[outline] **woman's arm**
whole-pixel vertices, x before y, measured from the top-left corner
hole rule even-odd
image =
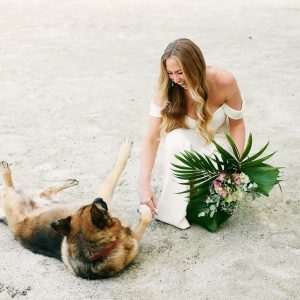
[[[151,175],[155,160],[159,143],[160,133],[159,129],[161,122],[161,118],[155,117],[150,117],[150,124],[144,140],[141,153],[140,164],[140,202],[148,205],[151,209],[154,215],[156,214],[157,202],[154,194],[151,188]]]
[[[241,155],[242,154],[244,150],[245,138],[245,127],[243,119],[235,120],[229,118],[230,131],[230,135],[237,147],[240,154]]]
[[[244,150],[245,138],[245,127],[243,118],[237,119],[233,119],[229,117],[230,135],[233,140],[235,143],[238,149],[240,154],[242,154]],[[236,110],[241,110],[243,105],[243,101],[236,79],[230,73],[231,77],[230,79],[229,77],[230,83],[228,86],[228,93],[226,99],[226,103],[232,108]]]

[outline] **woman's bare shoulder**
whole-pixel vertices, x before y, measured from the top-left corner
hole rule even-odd
[[[222,87],[226,88],[226,87],[230,86],[236,82],[236,80],[233,74],[227,70],[223,68],[215,67],[210,67],[210,69],[208,71],[210,75],[211,80],[213,81],[214,85],[218,86],[219,88]]]
[[[214,96],[213,98],[217,100],[218,100],[218,104],[221,105],[227,100],[231,98],[231,96],[239,90],[237,82],[233,74],[232,73],[225,69],[216,67],[211,67],[213,68],[210,72],[210,82],[211,92]]]

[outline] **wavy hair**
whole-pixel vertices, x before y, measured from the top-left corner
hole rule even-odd
[[[202,53],[199,47],[189,39],[181,38],[170,43],[165,50],[161,58],[159,83],[158,84],[159,95],[162,102],[162,108],[161,112],[162,116],[162,122],[160,128],[161,134],[165,134],[177,128],[188,128],[186,121],[187,107],[184,97],[184,88],[177,84],[173,86],[166,69],[166,60],[171,57],[176,58],[180,64],[194,102],[197,117],[196,124],[196,129],[208,143],[214,132],[209,127],[212,117],[212,115],[207,106],[207,102],[209,94],[209,87],[206,75],[206,64]]]

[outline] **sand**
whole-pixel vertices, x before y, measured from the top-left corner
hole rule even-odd
[[[246,104],[245,118],[248,132],[252,132],[256,150],[270,140],[270,151],[279,150],[271,162],[275,165],[284,167],[282,177],[282,194],[276,186],[269,197],[243,203],[236,214],[216,233],[210,233],[195,225],[184,231],[156,221],[152,223],[142,242],[139,254],[130,267],[116,277],[108,280],[90,281],[77,278],[70,274],[63,264],[53,259],[33,254],[23,248],[14,240],[7,227],[0,223],[0,299],[259,299],[300,299],[299,278],[300,261],[299,198],[300,139],[299,135],[300,37],[299,1],[293,0],[211,1],[207,0],[171,1],[132,1],[18,0],[0,1],[0,160],[7,160],[11,166],[17,187],[33,193],[55,182],[70,178],[79,179],[79,185],[63,193],[63,201],[70,202],[93,199],[101,183],[113,165],[122,139],[130,135],[134,141],[134,148],[126,170],[116,190],[114,201],[121,216],[129,220],[133,226],[137,224],[139,156],[143,135],[147,127],[149,106],[157,81],[160,57],[168,42],[180,37],[189,37],[202,48],[208,64],[226,68],[236,76]],[[161,179],[161,152],[153,174],[153,186],[159,195]]]

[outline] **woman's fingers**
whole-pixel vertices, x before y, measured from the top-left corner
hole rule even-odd
[[[142,192],[141,195],[141,199],[140,203],[148,205],[152,212],[153,216],[156,216],[157,214],[157,201],[155,196],[153,192],[151,190],[143,194]]]
[[[151,210],[153,215],[156,216],[157,214],[157,206],[156,201],[154,197],[153,196],[150,202],[149,201],[149,206]]]
[[[153,195],[152,199],[153,205],[157,210],[157,201],[155,196]]]

